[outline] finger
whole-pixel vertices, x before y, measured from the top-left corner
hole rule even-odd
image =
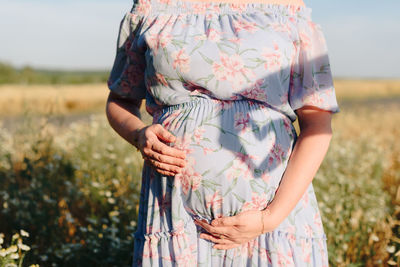
[[[199,225],[200,226],[204,229],[209,233],[215,236],[220,235],[227,235],[229,232],[229,228],[223,227],[215,227],[210,225],[210,224],[197,220],[195,220],[195,224]]]
[[[205,239],[217,244],[233,244],[235,243],[227,238],[220,238],[210,235],[211,234],[202,233],[201,235],[200,233],[200,238]]]
[[[152,145],[152,150],[158,153],[159,154],[167,156],[177,160],[178,161],[183,164],[187,163],[186,162],[184,159],[186,158],[186,153],[183,151],[169,146],[161,142],[157,142],[153,144]]]
[[[228,217],[224,217],[213,220],[211,223],[212,226],[233,226],[238,224],[239,222],[238,216],[230,216]]]
[[[226,245],[222,244],[218,244],[213,246],[214,249],[225,250],[235,248],[240,246],[242,244],[228,244]]]
[[[176,174],[181,172],[181,168],[173,165],[162,163],[151,158],[146,159],[151,163],[151,165],[155,167],[155,169],[158,169],[169,172],[174,173]]]
[[[176,137],[167,130],[160,124],[156,124],[154,127],[154,131],[157,136],[158,137],[164,141],[170,143],[170,142],[174,142],[176,139]]]

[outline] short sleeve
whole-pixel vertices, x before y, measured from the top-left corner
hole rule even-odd
[[[145,76],[144,78],[146,63],[144,53],[137,43],[140,27],[143,22],[143,16],[138,14],[130,12],[126,14],[121,22],[118,36],[116,56],[107,83],[110,90],[123,98],[134,99],[136,100],[145,98],[146,93]]]
[[[336,97],[330,65],[326,41],[320,25],[313,22],[307,18],[300,18],[297,23],[297,39],[294,43],[296,47],[292,64],[289,93],[289,104],[294,111],[304,106],[312,106],[335,113],[340,112]]]

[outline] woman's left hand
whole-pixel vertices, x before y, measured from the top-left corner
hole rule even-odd
[[[199,237],[215,243],[214,248],[217,249],[221,249],[225,250],[237,247],[254,239],[261,234],[263,228],[265,233],[269,232],[276,228],[277,224],[272,220],[270,215],[261,216],[264,211],[256,210],[252,210],[243,212],[235,216],[218,218],[214,220],[209,224],[203,221],[195,220],[195,223],[207,231],[207,233],[201,233]],[[262,218],[264,218],[264,228],[262,225]]]

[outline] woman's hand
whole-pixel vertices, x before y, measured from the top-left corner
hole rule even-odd
[[[185,159],[187,154],[183,151],[166,145],[165,143],[175,142],[176,137],[173,135],[160,124],[154,124],[141,128],[138,132],[137,138],[138,142],[137,147],[140,151],[144,159],[158,172],[163,175],[174,176],[179,173],[186,163]]]
[[[274,220],[271,215],[266,213],[267,210],[260,211],[258,210],[252,210],[243,212],[235,216],[218,218],[214,220],[209,224],[203,221],[195,220],[195,224],[200,226],[208,232],[200,234],[200,237],[215,243],[214,248],[217,249],[229,249],[237,247],[254,239],[261,234],[263,229],[265,233],[274,230],[278,224]]]

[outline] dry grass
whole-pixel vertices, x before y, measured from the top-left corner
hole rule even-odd
[[[386,101],[392,98],[400,99],[400,81],[390,80],[335,80],[336,92],[341,112],[334,115],[332,125],[334,134],[329,152],[315,180],[316,190],[324,220],[324,225],[328,235],[330,259],[333,266],[400,266],[400,126],[400,101]],[[67,114],[103,110],[108,92],[106,84],[97,85],[33,86],[0,86],[0,114],[7,116],[20,115],[27,110],[40,114]],[[65,136],[80,137],[72,140],[60,142],[67,152],[72,143],[74,152],[78,148],[86,151],[77,153],[78,162],[84,166],[103,155],[107,148],[98,148],[98,144],[105,144],[104,140],[115,140],[115,133],[108,128],[100,131],[94,126],[87,129],[77,125],[77,133],[70,129],[63,134],[57,135],[60,140]],[[92,132],[97,136],[92,149],[88,141],[81,142],[81,135]],[[89,180],[107,176],[97,173],[93,177],[88,176]],[[29,142],[32,133],[27,131],[27,142],[14,142],[24,144]],[[99,170],[100,166],[87,166],[91,170]],[[95,125],[107,125],[103,120]],[[7,147],[4,141],[0,149]],[[127,150],[117,148],[124,154]],[[119,157],[106,160],[111,162]],[[106,136],[98,136],[99,131]],[[137,170],[136,177],[141,175]],[[117,166],[119,171],[124,168]]]
[[[22,114],[27,111],[39,114],[64,114],[86,112],[99,111],[104,108],[105,103],[108,92],[107,84],[92,84],[90,85],[36,85],[32,86],[16,85],[4,85],[0,86],[0,114],[11,116]],[[338,100],[349,100],[380,98],[400,97],[400,81],[392,80],[335,80],[336,93]]]
[[[104,84],[96,84],[94,85],[63,85],[59,86],[55,85],[36,85],[32,86],[16,85],[6,85],[0,86],[0,114],[8,116],[20,115],[27,111],[39,114],[64,114],[95,111],[99,110],[104,107],[108,93],[108,87]]]
[[[396,97],[400,97],[400,80],[335,80],[335,84],[336,94],[339,100],[344,99],[354,99],[352,100],[361,99],[381,98]]]

